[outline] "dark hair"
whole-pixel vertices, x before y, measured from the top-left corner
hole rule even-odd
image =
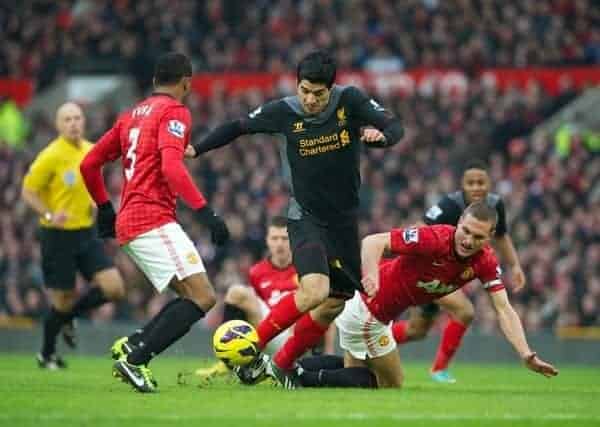
[[[297,83],[305,79],[312,83],[320,84],[324,84],[329,88],[333,85],[336,75],[336,63],[334,57],[323,51],[314,51],[305,56],[299,63],[297,67]]]
[[[269,223],[269,227],[271,227],[286,228],[288,224],[288,221],[286,217],[280,216],[275,216],[270,219]]]
[[[154,77],[155,85],[170,85],[179,83],[183,77],[192,77],[192,67],[190,59],[185,54],[174,52],[170,52],[160,56],[155,64],[154,73]]]
[[[485,201],[479,201],[470,204],[464,211],[461,217],[465,217],[468,215],[470,215],[477,219],[481,221],[490,222],[492,225],[492,230],[494,230],[498,221],[498,214],[495,208],[491,206]]]
[[[477,159],[472,159],[466,162],[463,171],[463,173],[467,171],[467,170],[474,169],[482,170],[487,172],[488,170],[488,166],[486,162],[484,160],[476,158]]]

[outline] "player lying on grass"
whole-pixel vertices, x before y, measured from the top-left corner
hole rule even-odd
[[[513,290],[518,291],[525,285],[525,277],[511,238],[509,234],[504,203],[500,195],[491,192],[491,180],[487,170],[487,166],[482,160],[471,160],[466,164],[461,181],[461,190],[447,194],[435,205],[428,209],[423,219],[426,225],[443,224],[456,225],[464,209],[471,203],[478,201],[485,201],[497,211],[498,221],[493,236],[493,243],[500,253],[501,259],[510,268]],[[450,318],[445,325],[431,370],[432,379],[439,382],[452,383],[457,382],[447,369],[474,317],[474,306],[464,292],[457,291],[425,305],[409,308],[409,320],[400,320],[393,323],[392,330],[396,343],[401,344],[410,341],[423,339],[432,327],[441,308],[449,314]]]
[[[473,280],[478,279],[489,294],[497,314],[502,332],[522,359],[528,369],[548,377],[558,375],[555,367],[541,360],[529,347],[519,318],[509,302],[506,291],[500,279],[500,270],[494,251],[488,244],[497,223],[497,212],[484,202],[476,202],[468,207],[462,215],[457,226],[441,225],[394,229],[390,232],[367,236],[363,241],[361,253],[364,286],[378,289],[373,297],[358,293],[347,303],[343,312],[336,321],[340,336],[340,345],[345,350],[344,366],[369,368],[375,375],[378,387],[400,387],[404,381],[399,354],[391,330],[391,322],[410,306],[421,305],[451,293]],[[289,388],[300,386],[331,386],[322,372],[306,372],[297,367]],[[399,256],[391,260],[381,262],[382,254],[387,250]]]
[[[295,268],[292,263],[292,256],[287,229],[287,218],[279,216],[272,218],[269,224],[265,240],[268,251],[268,256],[251,267],[249,271],[249,286],[241,285],[233,285],[227,291],[225,298],[223,322],[236,319],[246,320],[256,327],[267,316],[271,309],[283,298],[298,288],[298,276]],[[195,374],[207,380],[215,376],[229,373],[229,369],[223,362],[219,361],[210,367],[198,369]],[[290,327],[272,340],[266,348],[267,353],[274,353],[284,344],[291,334]],[[331,331],[325,335],[325,353],[332,353],[334,345],[334,328],[332,325]]]

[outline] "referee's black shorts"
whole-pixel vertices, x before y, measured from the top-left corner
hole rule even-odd
[[[358,225],[356,220],[351,220],[341,224],[324,224],[309,216],[304,216],[298,220],[288,219],[288,231],[293,257],[293,262],[299,277],[312,273],[320,273],[329,276],[331,289],[329,296],[346,299],[351,298],[356,290],[363,291],[360,281],[360,244],[358,236]]]
[[[78,270],[86,280],[91,280],[95,273],[114,266],[113,261],[105,254],[103,243],[98,237],[95,227],[76,230],[66,230],[40,227],[40,240],[42,263],[42,270],[46,287],[59,290],[72,290],[75,286],[76,274]]]

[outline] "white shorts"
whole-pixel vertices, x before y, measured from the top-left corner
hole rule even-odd
[[[265,352],[269,354],[273,354],[277,352],[283,345],[291,335],[292,326],[279,334],[270,341],[265,348]],[[267,317],[271,309],[263,300],[257,297],[258,302],[261,316],[261,320]]]
[[[121,247],[134,261],[158,291],[162,292],[167,287],[174,276],[181,280],[194,274],[206,272],[201,258],[194,244],[178,223],[171,222],[142,234]]]
[[[355,293],[354,297],[346,302],[343,312],[337,317],[336,322],[339,332],[341,348],[348,352],[355,358],[361,360],[372,358],[382,357],[396,349],[396,345],[391,328],[391,322],[387,325],[382,323],[371,314],[358,293]]]

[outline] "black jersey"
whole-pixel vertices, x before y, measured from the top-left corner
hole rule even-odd
[[[327,224],[332,224],[354,218],[359,206],[360,171],[359,166],[361,148],[360,133],[361,127],[370,125],[381,130],[385,129],[395,120],[386,110],[355,87],[334,85],[331,90],[330,100],[325,110],[316,115],[307,115],[303,110],[297,96],[291,96],[264,104],[252,112],[241,122],[245,133],[269,133],[283,136],[280,149],[284,177],[290,188],[292,196],[288,210],[288,218],[298,219],[307,214]],[[397,140],[402,136],[396,133],[393,137]],[[390,146],[397,141],[390,141]]]
[[[461,216],[467,205],[462,191],[458,191],[452,193],[446,194],[438,203],[427,210],[424,217],[424,222],[429,225],[438,224],[447,224],[456,226]],[[486,197],[486,201],[488,205],[496,209],[498,216],[498,221],[495,233],[495,237],[503,237],[508,231],[504,203],[499,195],[495,193],[488,193]]]

